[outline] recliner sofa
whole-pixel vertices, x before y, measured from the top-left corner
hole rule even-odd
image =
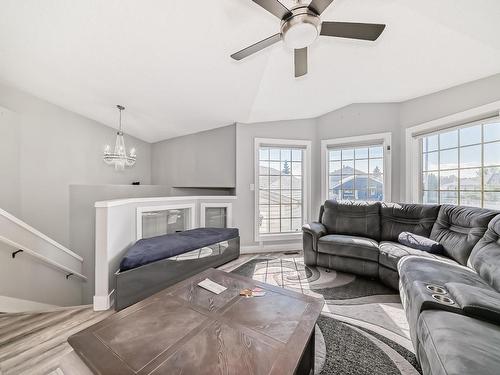
[[[399,290],[410,327],[410,335],[424,374],[476,374],[500,374],[500,212],[486,209],[448,205],[433,205],[326,201],[321,208],[319,221],[304,225],[303,232],[304,260],[307,265],[319,266],[379,279],[386,284]],[[437,255],[408,247],[397,243],[398,235],[404,231],[430,238],[443,246],[444,254]]]

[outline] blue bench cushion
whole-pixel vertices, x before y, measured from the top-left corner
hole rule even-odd
[[[122,260],[120,264],[120,271],[124,271],[139,267],[156,261],[168,258],[194,250],[238,237],[239,233],[238,228],[198,228],[177,233],[164,235],[140,240],[133,245]]]

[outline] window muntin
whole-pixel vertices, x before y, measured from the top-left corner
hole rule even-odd
[[[341,147],[328,148],[328,199],[337,199],[381,201],[384,199],[384,152],[383,145],[379,144],[377,145]]]
[[[496,120],[492,122],[475,124],[424,136],[421,140],[421,199],[423,203],[445,203],[496,209],[500,209],[500,121]]]
[[[271,234],[296,233],[300,231],[303,223],[304,212],[304,190],[303,186],[304,166],[304,149],[286,146],[259,146],[258,153],[259,158],[258,163],[259,172],[258,177],[259,200],[258,205],[258,216],[257,221],[259,234]]]

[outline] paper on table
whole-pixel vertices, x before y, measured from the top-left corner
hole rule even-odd
[[[197,284],[199,286],[207,290],[216,294],[219,294],[226,290],[227,288],[217,283],[207,278]]]

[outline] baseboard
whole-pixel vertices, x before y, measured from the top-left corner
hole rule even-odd
[[[93,305],[94,311],[103,311],[108,310],[114,306],[114,294],[115,290],[114,289],[106,296],[94,296],[93,299]]]
[[[278,252],[291,251],[302,250],[302,242],[294,242],[296,243],[284,244],[263,245],[261,246],[258,245],[254,246],[241,246],[240,251],[241,254],[254,254],[259,253]]]
[[[44,311],[49,311],[55,308],[59,308],[59,306],[48,304],[22,299],[4,296],[0,296],[0,312],[5,313],[17,313],[21,312]]]

